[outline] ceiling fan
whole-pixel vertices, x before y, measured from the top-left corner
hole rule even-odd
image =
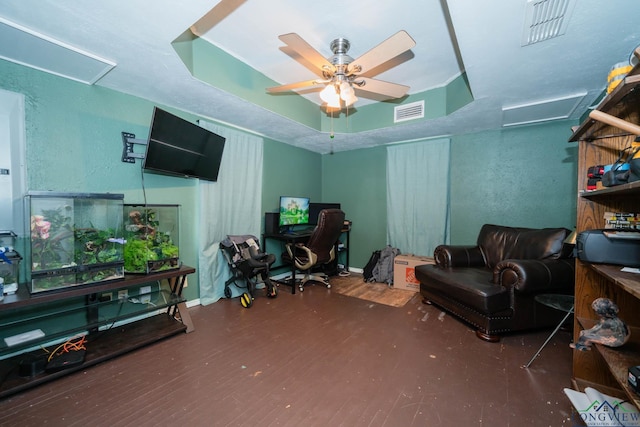
[[[357,101],[356,92],[361,96],[380,100],[385,99],[394,99],[402,97],[408,92],[409,86],[389,82],[371,78],[382,71],[378,67],[387,62],[410,50],[416,43],[406,31],[401,30],[367,52],[355,59],[348,55],[350,43],[346,38],[337,38],[331,42],[330,48],[334,55],[328,58],[324,57],[296,33],[288,33],[278,37],[287,45],[281,49],[300,62],[316,74],[320,78],[267,88],[267,92],[274,93],[292,91],[300,89],[325,86],[320,93],[321,99],[332,109],[350,106]]]
[[[189,28],[193,34],[200,37],[223,20],[243,4],[247,0],[222,0]]]

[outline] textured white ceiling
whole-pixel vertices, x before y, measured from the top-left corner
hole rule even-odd
[[[72,0],[4,0],[0,5],[0,17],[116,63],[116,67],[96,84],[247,129],[283,142],[321,153],[367,147],[400,141],[500,128],[503,124],[503,108],[541,104],[553,108],[553,101],[580,96],[569,117],[576,118],[593,102],[606,86],[606,77],[612,65],[628,58],[634,48],[640,44],[640,0],[578,0],[564,36],[528,46],[521,46],[526,0],[410,0],[389,2],[280,0],[276,2],[248,0],[203,37],[272,79],[283,84],[314,78],[312,73],[281,51],[280,34],[296,32],[325,56],[330,56],[329,43],[337,37],[345,37],[351,41],[350,56],[357,57],[398,31],[406,30],[416,41],[412,59],[377,76],[382,79],[411,86],[410,94],[444,85],[464,71],[467,75],[475,101],[447,117],[413,122],[380,130],[337,135],[330,148],[327,134],[306,127],[193,78],[176,55],[170,43],[218,3],[210,0],[173,1],[167,0],[146,0],[83,2]],[[541,108],[531,109],[539,116]]]

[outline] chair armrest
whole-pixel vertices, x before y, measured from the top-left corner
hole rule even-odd
[[[483,256],[478,246],[462,246],[440,245],[434,250],[434,257],[436,265],[442,268],[463,267],[484,267],[486,264]]]
[[[543,291],[550,291],[560,293],[568,292],[572,293],[574,289],[575,273],[575,262],[574,258],[564,259],[524,260],[504,260],[497,264],[493,271],[493,283],[499,284],[506,287],[513,287],[518,291],[524,293],[535,293]]]
[[[297,268],[301,270],[306,270],[312,267],[316,262],[317,256],[307,247],[303,244],[299,243],[295,244],[288,243],[285,247],[289,256],[294,263]]]

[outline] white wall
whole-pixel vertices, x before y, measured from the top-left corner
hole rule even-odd
[[[26,178],[25,161],[26,157],[25,142],[24,96],[16,93],[0,90],[0,230],[12,230],[21,237],[24,231],[23,198],[26,187]]]

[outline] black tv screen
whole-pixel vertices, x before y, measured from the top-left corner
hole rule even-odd
[[[225,143],[225,138],[199,126],[174,115],[155,106],[154,109],[144,161],[143,168],[148,171],[177,176],[198,178],[210,181],[217,181]]]

